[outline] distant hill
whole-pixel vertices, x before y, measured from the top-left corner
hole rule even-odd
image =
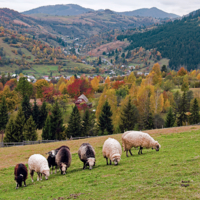
[[[131,11],[123,12],[118,12],[118,14],[120,14],[128,16],[141,16],[145,17],[162,18],[176,18],[181,17],[175,14],[165,12],[155,7],[151,7],[153,8],[148,9],[150,8],[145,8]]]
[[[93,9],[85,8],[75,4],[69,4],[65,5],[54,5],[44,6],[27,11],[23,12],[22,14],[30,15],[31,14],[46,14],[50,15],[67,16],[72,16],[79,15],[85,13],[94,11]]]
[[[89,12],[95,12],[95,10],[89,8],[85,8],[81,6],[74,4],[69,4],[65,5],[54,5],[44,6],[27,11],[23,12],[22,14],[30,15],[33,14],[46,14],[50,15],[67,16],[74,16],[82,14]],[[175,14],[169,13],[168,13],[158,9],[154,7],[149,9],[147,8],[124,12],[117,12],[106,9],[105,10],[106,11],[114,12],[118,14],[129,16],[140,16],[144,17],[163,18],[174,18],[181,17]],[[97,11],[101,11],[99,12],[105,11],[102,9],[101,9]]]
[[[142,33],[131,35],[124,35],[118,36],[117,40],[118,39],[123,41],[126,37],[132,44],[126,48],[129,50],[131,50],[141,46],[146,49],[150,49],[155,48],[161,53],[162,57],[170,59],[169,65],[171,69],[178,70],[182,65],[186,66],[188,70],[195,69],[199,68],[200,64],[200,10],[196,10],[198,11],[193,12],[187,17],[182,18],[181,20],[175,20],[174,22],[170,22],[159,26],[156,29]]]

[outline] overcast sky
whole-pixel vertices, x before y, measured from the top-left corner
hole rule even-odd
[[[132,0],[97,0],[99,1],[91,0],[55,0],[4,0],[0,0],[0,6],[1,8],[5,7],[16,10],[20,12],[47,5],[64,4],[70,4],[68,3],[78,4],[84,7],[95,9],[95,10],[100,9],[108,9],[106,8],[116,11],[129,11],[141,8],[147,8],[156,7],[164,11],[171,13],[177,14],[182,16],[183,15],[187,14],[192,11],[199,9],[200,9],[200,0],[189,0],[191,1],[185,0],[138,0],[140,1]]]

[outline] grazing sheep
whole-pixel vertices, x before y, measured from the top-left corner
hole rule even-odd
[[[69,166],[70,168],[71,160],[71,155],[70,151],[68,147],[64,147],[60,148],[60,149],[56,155],[56,161],[57,167],[58,165],[61,171],[61,174],[64,174],[62,175],[66,174],[66,171]]]
[[[103,148],[103,155],[105,159],[106,157],[107,164],[108,166],[108,159],[110,159],[110,166],[112,161],[113,161],[115,165],[119,165],[118,164],[121,158],[122,151],[120,143],[116,140],[112,138],[108,138],[104,143]]]
[[[48,164],[48,163],[45,157],[39,154],[35,154],[31,156],[30,157],[28,160],[29,173],[30,173],[32,181],[33,183],[33,179],[34,171],[38,173],[37,181],[42,180],[42,175],[44,175],[46,180],[48,180],[48,178],[50,174],[50,170]]]
[[[88,143],[83,143],[80,147],[78,151],[78,154],[80,159],[83,163],[83,169],[85,169],[87,165],[88,166],[89,166],[90,171],[94,165],[95,167],[95,160],[96,162],[95,156],[95,152],[92,146]]]
[[[55,175],[57,172],[57,165],[55,159],[55,157],[59,150],[63,147],[65,147],[69,149],[70,150],[68,146],[63,145],[63,146],[60,147],[54,150],[52,150],[47,153],[45,153],[49,155],[47,159],[49,166],[49,167],[51,171],[51,175],[53,172],[53,168],[55,165]]]
[[[15,179],[14,179],[16,182],[16,189],[19,189],[17,188],[22,186],[22,180],[24,183],[24,187],[26,187],[26,182],[25,182],[27,178],[28,175],[27,168],[23,163],[19,163],[21,164],[17,164],[15,167],[14,171]]]
[[[133,147],[138,148],[136,147],[140,147],[138,154],[142,154],[142,149],[145,148],[151,148],[157,150],[155,151],[159,151],[159,148],[161,148],[161,145],[150,136],[149,134],[138,131],[126,131],[122,136],[122,145],[125,152],[126,150],[126,155],[128,158],[128,150],[132,156],[131,148]]]

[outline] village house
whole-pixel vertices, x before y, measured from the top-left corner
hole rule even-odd
[[[90,103],[87,97],[83,94],[80,96],[79,96],[75,102],[75,106],[76,104],[77,108],[82,109],[87,108],[91,108],[92,107],[92,103]]]

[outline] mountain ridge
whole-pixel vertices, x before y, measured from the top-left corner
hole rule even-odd
[[[21,13],[26,15],[37,14],[46,14],[50,15],[67,16],[73,16],[82,14],[90,12],[96,12],[106,10],[110,10],[108,9],[102,9],[96,10],[88,8],[86,8],[76,4],[65,4],[67,5],[61,4],[59,4],[55,5],[51,5],[35,8]],[[172,13],[168,13],[159,9],[155,7],[151,7],[153,8],[143,8],[135,10],[121,12],[111,11],[121,15],[132,16],[152,17],[157,18],[177,18],[181,16]]]

